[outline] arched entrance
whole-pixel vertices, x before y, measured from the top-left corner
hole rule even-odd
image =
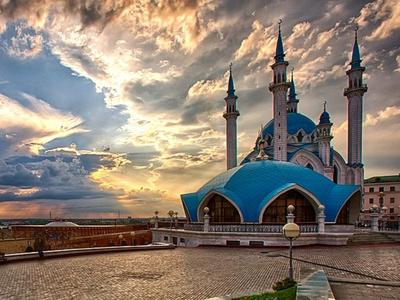
[[[360,191],[358,191],[352,195],[343,206],[340,211],[336,219],[336,224],[353,224],[357,221],[361,207],[361,195]]]
[[[304,223],[316,223],[316,218],[315,209],[308,199],[301,193],[295,190],[289,190],[281,195],[272,202],[263,213],[262,223],[285,224],[286,222],[287,208],[290,204],[295,206],[295,222],[299,224]]]
[[[201,212],[204,207],[208,207],[209,209],[210,223],[240,223],[241,219],[238,211],[234,205],[228,200],[222,196],[218,194],[213,194],[209,199],[205,201],[201,208]]]

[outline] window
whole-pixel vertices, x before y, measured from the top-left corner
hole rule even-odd
[[[313,166],[309,163],[306,165],[306,168],[308,168],[312,170],[314,170]]]
[[[180,238],[179,242],[180,240],[180,243],[185,243],[185,239],[184,238]]]
[[[390,203],[392,203],[392,205],[395,201],[395,198],[391,197],[390,199]]]
[[[369,204],[373,204],[374,203],[374,199],[372,198],[369,199]]]
[[[297,137],[299,143],[301,143],[303,139],[303,135],[301,131],[299,131]]]
[[[390,189],[391,192],[394,192],[395,191],[395,187],[393,186],[391,186]]]
[[[291,190],[281,195],[270,204],[264,212],[262,221],[263,223],[286,224],[286,219],[287,209],[288,205],[295,205],[295,223],[315,223],[316,218],[314,209],[309,200],[299,192],[295,190]]]
[[[392,215],[394,212],[394,208],[390,208],[390,211],[389,211]]]
[[[374,192],[374,188],[372,187],[370,187],[369,190],[369,192],[373,193]]]
[[[164,236],[164,241],[168,241],[168,236]]]
[[[384,187],[379,187],[379,192],[384,192]]]

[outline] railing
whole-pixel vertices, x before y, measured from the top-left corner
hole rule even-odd
[[[381,231],[400,231],[400,221],[392,220],[378,220],[378,230]],[[362,220],[362,221],[358,223],[357,227],[360,228],[366,228],[371,229],[371,220]]]
[[[276,224],[210,224],[209,227],[209,232],[243,232],[266,233],[281,233],[284,225]],[[303,233],[309,233],[318,232],[318,226],[315,224],[300,224],[300,231]],[[203,223],[190,223],[184,225],[184,229],[190,231],[204,231],[204,227]]]

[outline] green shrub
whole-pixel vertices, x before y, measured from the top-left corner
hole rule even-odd
[[[293,281],[295,280],[289,278],[285,278],[284,280],[277,282],[273,285],[273,290],[278,291],[282,290],[287,289],[296,285],[296,281]]]

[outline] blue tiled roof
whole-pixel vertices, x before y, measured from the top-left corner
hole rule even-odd
[[[309,134],[313,132],[316,128],[316,126],[314,122],[307,117],[302,114],[298,113],[288,113],[287,115],[288,129],[288,134],[292,135],[297,133],[299,129],[303,129],[305,133]],[[274,130],[274,119],[270,121],[264,126],[263,133],[264,139],[268,135],[269,135],[273,136]]]
[[[338,185],[318,173],[306,168],[292,163],[266,160],[260,161],[250,162],[224,172],[216,176],[202,187],[195,193],[181,195],[182,200],[190,216],[190,221],[197,222],[197,210],[205,196],[212,192],[220,193],[234,202],[240,209],[245,222],[259,222],[259,216],[266,204],[279,193],[292,187],[297,186],[314,196],[319,202],[325,206],[326,222],[334,222],[341,208],[350,197],[354,193],[359,190],[359,186],[353,185]]]

